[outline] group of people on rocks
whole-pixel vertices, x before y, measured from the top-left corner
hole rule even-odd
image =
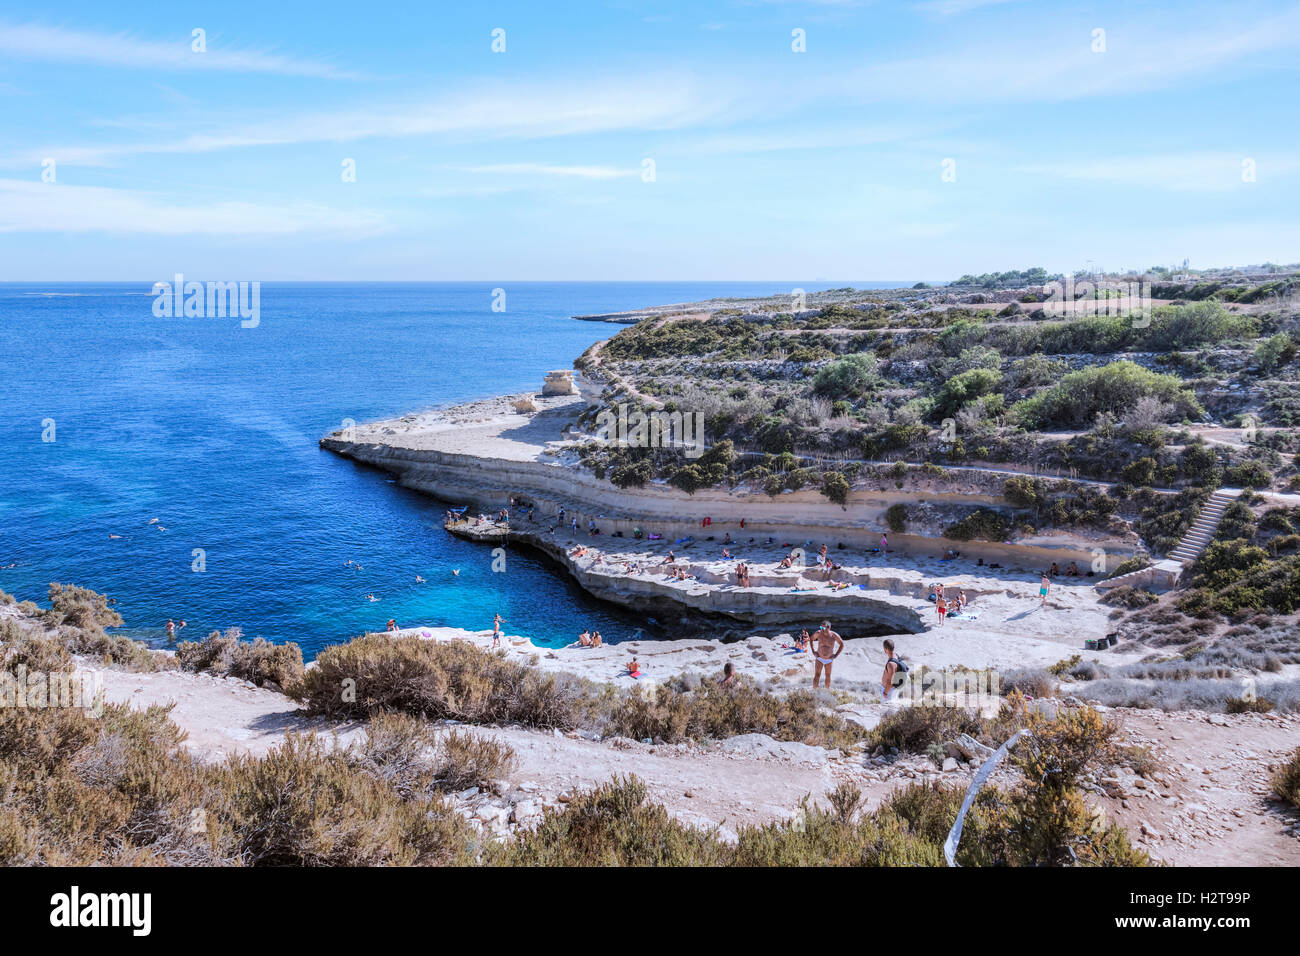
[[[966,608],[969,602],[963,589],[956,588],[949,590],[942,582],[937,582],[932,585],[932,597],[935,603],[939,626],[943,626],[947,615],[957,615]]]

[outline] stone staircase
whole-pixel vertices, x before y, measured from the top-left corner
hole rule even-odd
[[[1094,587],[1098,590],[1107,590],[1121,586],[1142,587],[1159,590],[1171,589],[1177,584],[1183,571],[1195,561],[1213,536],[1226,508],[1241,494],[1241,489],[1219,489],[1209,498],[1191,527],[1175,549],[1165,558],[1144,568],[1098,582]]]
[[[1211,495],[1193,524],[1177,547],[1168,555],[1168,559],[1178,562],[1185,568],[1194,563],[1202,551],[1212,538],[1225,510],[1241,493],[1241,489],[1219,489]]]

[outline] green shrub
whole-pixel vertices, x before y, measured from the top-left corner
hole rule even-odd
[[[1080,426],[1090,424],[1099,412],[1121,415],[1144,397],[1153,397],[1168,405],[1178,417],[1201,418],[1205,411],[1179,377],[1151,372],[1127,359],[1102,366],[1089,366],[1065,375],[1058,384],[1031,398],[1018,403],[1011,409],[1014,416],[1025,428],[1043,428],[1061,426]]]
[[[906,529],[907,513],[906,505],[899,503],[895,503],[887,508],[885,512],[885,519],[890,531],[899,534],[904,533]]]
[[[1255,350],[1255,360],[1263,371],[1270,372],[1289,363],[1295,358],[1298,348],[1296,341],[1288,334],[1284,332],[1279,332],[1258,345]]]
[[[1035,508],[1040,504],[1041,483],[1028,476],[1013,476],[1004,482],[1003,495],[1009,503],[1016,507],[1023,508]]]
[[[999,542],[1007,540],[1010,534],[1011,526],[1007,519],[999,513],[985,508],[980,508],[944,529],[944,536],[951,539],[964,541],[978,538],[986,540]]]
[[[813,379],[813,390],[815,394],[834,399],[857,399],[868,393],[879,384],[878,363],[871,353],[861,353],[846,356],[819,369]]]
[[[821,486],[821,493],[831,501],[842,505],[846,504],[850,488],[849,481],[839,472],[827,472],[822,475]]]
[[[966,404],[992,392],[1000,385],[1002,377],[998,369],[974,368],[948,379],[939,390],[935,397],[933,414],[938,418],[950,417]]]

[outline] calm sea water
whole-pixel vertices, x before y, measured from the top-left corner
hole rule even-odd
[[[853,283],[416,283],[262,284],[260,326],[244,330],[237,319],[155,318],[150,282],[106,284],[0,284],[0,590],[44,603],[49,581],[78,583],[113,596],[132,636],[162,641],[167,618],[184,619],[189,640],[233,625],[276,642],[297,641],[309,659],[321,648],[386,624],[490,628],[494,611],[508,618],[507,630],[546,644],[564,644],[587,625],[614,641],[627,639],[647,621],[586,596],[556,567],[527,549],[510,553],[507,573],[492,573],[489,547],[453,539],[440,528],[444,506],[318,448],[317,440],[348,417],[360,422],[491,395],[539,388],[545,371],[568,366],[586,347],[619,327],[571,320],[570,316],[727,295],[762,295],[831,288]],[[506,288],[506,312],[491,312],[493,286]],[[204,551],[206,570],[194,571],[195,549]]]

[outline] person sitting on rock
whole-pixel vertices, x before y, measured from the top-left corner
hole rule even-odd
[[[578,637],[578,644],[583,647],[588,647],[592,646],[592,636],[588,630],[584,630]]]

